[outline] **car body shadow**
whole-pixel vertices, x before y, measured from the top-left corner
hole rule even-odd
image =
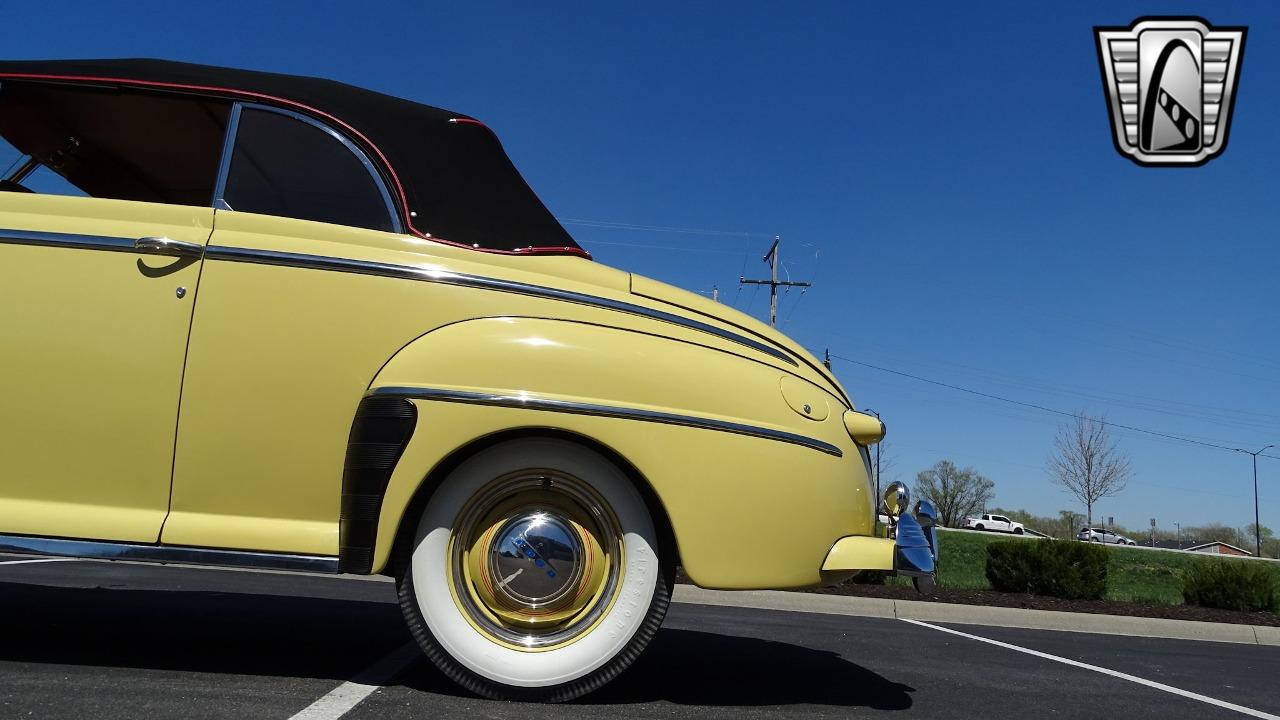
[[[904,710],[911,707],[914,688],[885,678],[834,653],[776,641],[664,627],[634,665],[604,687],[564,707],[566,716],[575,714],[570,708],[578,705],[595,717],[615,712],[618,706],[666,702],[686,706],[814,706],[865,707],[880,710]],[[421,662],[400,675],[399,684],[420,691],[450,695],[467,694],[431,666]]]
[[[200,590],[123,589],[98,587],[79,588],[0,582],[0,661],[171,670],[195,672],[347,680],[385,654],[411,640],[396,605],[391,602]]]
[[[389,584],[333,581],[351,589],[342,598],[298,595],[291,576],[256,576],[257,592],[228,592],[172,581],[171,589],[110,588],[111,575],[89,580],[109,586],[71,587],[0,581],[0,661],[284,677],[349,680],[376,661],[411,640]],[[635,664],[608,685],[562,708],[568,714],[604,715],[626,706],[666,703],[689,706],[858,706],[884,710],[910,709],[914,688],[889,680],[834,653],[781,642],[677,628],[663,628]],[[471,697],[423,658],[409,666],[392,684],[412,690],[462,698]]]

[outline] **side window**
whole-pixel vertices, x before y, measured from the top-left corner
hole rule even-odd
[[[240,113],[233,150],[220,206],[236,211],[251,212],[387,231],[395,229],[390,207],[382,188],[363,159],[335,134],[291,114],[245,106]]]

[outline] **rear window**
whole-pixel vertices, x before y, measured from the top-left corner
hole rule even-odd
[[[28,155],[31,169],[3,189],[16,192],[30,191],[182,205],[210,206],[231,104],[225,101],[150,91],[7,81],[0,85],[0,133],[8,147],[9,156],[2,158],[6,178],[25,167]]]

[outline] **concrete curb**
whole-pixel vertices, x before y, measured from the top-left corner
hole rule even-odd
[[[1240,625],[1233,624],[998,607],[773,591],[727,591],[707,590],[688,585],[676,585],[673,595],[674,602],[683,603],[891,619],[913,619],[922,621],[1175,639],[1280,646],[1280,627]]]

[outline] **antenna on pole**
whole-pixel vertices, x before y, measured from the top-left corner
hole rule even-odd
[[[740,284],[770,285],[770,326],[776,327],[777,323],[778,295],[778,287],[810,287],[811,283],[806,282],[778,281],[778,270],[781,238],[776,235],[768,252],[763,256],[762,261],[769,263],[771,272],[769,280],[757,279],[748,279],[740,276]]]

